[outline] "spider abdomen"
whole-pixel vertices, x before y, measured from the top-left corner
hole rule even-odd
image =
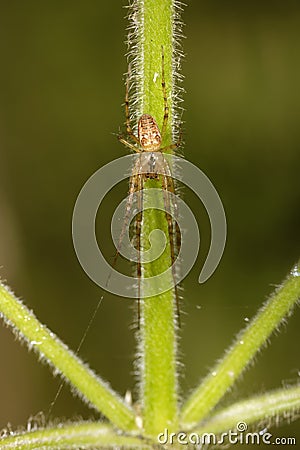
[[[152,116],[147,114],[143,114],[140,118],[138,124],[138,136],[141,146],[144,151],[148,152],[159,151],[161,144],[161,136],[159,128],[155,120]]]

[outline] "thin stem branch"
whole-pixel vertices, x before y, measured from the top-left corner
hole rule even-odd
[[[266,344],[270,336],[279,326],[287,315],[291,313],[293,307],[300,297],[300,275],[298,264],[292,271],[281,287],[277,289],[271,298],[263,306],[248,326],[237,337],[231,348],[226,353],[222,360],[214,367],[210,373],[196,389],[187,400],[183,406],[181,416],[181,425],[187,428],[193,427],[203,419],[218,402],[226,392],[233,384],[253,358],[256,353]]]
[[[2,284],[0,284],[0,308],[1,314],[4,320],[12,329],[19,340],[26,342],[29,348],[36,351],[40,359],[46,361],[49,365],[54,367],[55,372],[60,373],[67,382],[76,388],[77,394],[90,405],[106,416],[114,424],[125,431],[136,429],[135,416],[133,412],[113,390],[102,380],[98,377],[52,332],[42,324],[38,320],[31,311],[18,300],[10,290]]]
[[[249,428],[253,424],[258,423],[263,427],[272,423],[276,423],[281,422],[282,418],[290,420],[296,419],[299,415],[300,411],[300,386],[294,386],[288,388],[280,389],[272,392],[268,392],[262,395],[253,397],[233,404],[230,406],[217,412],[206,421],[204,425],[197,429],[197,433],[201,434],[207,432],[216,434],[230,430],[234,430],[239,422],[244,421]]]
[[[150,448],[146,441],[138,437],[122,435],[118,433],[111,427],[98,423],[76,423],[69,425],[65,425],[57,427],[51,427],[41,430],[17,433],[11,436],[0,439],[0,445],[2,450],[10,450],[14,449],[23,450],[31,450],[39,448],[48,449],[61,449],[65,450],[79,448],[86,449],[121,448]]]

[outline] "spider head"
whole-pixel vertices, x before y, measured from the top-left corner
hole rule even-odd
[[[138,124],[138,138],[141,146],[144,151],[149,152],[154,152],[159,150],[161,146],[161,136],[159,128],[155,120],[152,116],[147,114],[143,114],[140,118]]]

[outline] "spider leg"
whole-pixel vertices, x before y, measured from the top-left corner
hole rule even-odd
[[[162,88],[164,104],[164,113],[162,129],[161,135],[163,140],[166,130],[168,121],[169,113],[169,108],[168,104],[166,87],[165,80],[165,76],[164,53],[164,49],[162,45]]]
[[[174,211],[175,223],[175,227],[176,247],[176,257],[179,252],[181,245],[181,234],[180,229],[178,223],[178,208],[176,202],[173,206]],[[166,173],[168,181],[168,191],[172,193],[175,197],[175,187],[172,175],[169,164],[165,159],[163,156],[164,162],[164,170]]]
[[[132,139],[138,144],[140,144],[139,140],[134,134],[131,125],[130,121],[129,102],[129,89],[130,69],[130,65],[129,65],[126,82],[125,101],[125,108],[126,124],[126,128],[128,136]]]
[[[115,256],[112,264],[112,268],[115,268],[122,244],[123,239],[127,228],[132,208],[134,195],[138,188],[138,176],[137,174],[139,165],[139,161],[137,161],[134,166],[133,170],[133,174],[130,179],[129,186],[129,193],[126,205],[125,215],[121,231],[119,238]],[[110,272],[106,282],[106,287],[107,287],[111,278],[112,272]]]
[[[170,150],[174,150],[180,147],[180,146],[182,142],[182,132],[180,129],[179,137],[177,142],[173,144],[160,148],[160,152],[162,152],[162,153]]]
[[[135,227],[136,239],[136,247],[138,254],[137,266],[138,288],[137,310],[138,320],[138,329],[140,329],[141,307],[140,309],[141,295],[141,279],[142,275],[141,254],[141,233],[143,213],[143,175],[137,175],[138,179],[138,188],[137,193],[138,211],[139,211],[136,217]]]
[[[121,136],[118,136],[118,140],[123,144],[136,152],[139,153],[141,152],[141,150],[133,144],[129,142]]]
[[[172,216],[172,209],[169,196],[169,192],[175,193],[173,178],[167,173],[169,171],[164,168],[162,171],[162,184],[164,195],[164,202],[166,213],[166,218],[168,225],[168,232],[170,244],[170,248],[172,269],[172,274],[174,282],[174,289],[176,305],[176,309],[178,324],[181,328],[180,312],[179,297],[177,285],[176,280],[176,275],[174,265],[176,258],[176,254],[174,238],[174,222]],[[178,245],[180,241],[178,235],[178,231],[180,235],[179,227],[175,225],[176,245]],[[177,205],[173,205],[174,212],[176,217]],[[168,167],[167,161],[166,166]]]

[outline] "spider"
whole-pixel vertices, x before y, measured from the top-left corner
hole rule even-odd
[[[128,138],[130,138],[132,142],[126,139],[121,135],[117,136],[120,142],[143,157],[143,162],[142,158],[138,158],[133,168],[129,183],[129,193],[123,226],[119,239],[119,242],[114,260],[115,265],[120,249],[123,237],[127,227],[133,203],[133,198],[136,193],[138,205],[138,212],[135,217],[135,243],[138,255],[137,264],[138,292],[138,328],[140,328],[140,310],[141,288],[142,265],[140,253],[141,251],[141,236],[143,216],[143,192],[146,182],[151,179],[159,181],[163,191],[165,215],[167,223],[170,246],[170,267],[172,264],[172,273],[174,284],[174,289],[178,324],[180,325],[179,297],[176,282],[176,276],[173,265],[176,259],[177,254],[181,244],[180,233],[177,223],[171,216],[170,211],[173,209],[176,215],[177,205],[171,205],[168,193],[175,193],[174,183],[170,167],[162,153],[173,150],[179,147],[181,143],[181,133],[177,142],[166,146],[162,147],[162,143],[166,132],[169,115],[169,110],[165,80],[164,59],[164,52],[162,47],[161,81],[164,106],[164,113],[161,133],[155,118],[148,114],[142,114],[138,122],[138,136],[135,135],[132,129],[130,121],[129,104],[129,77],[127,76],[125,103],[126,129]]]

